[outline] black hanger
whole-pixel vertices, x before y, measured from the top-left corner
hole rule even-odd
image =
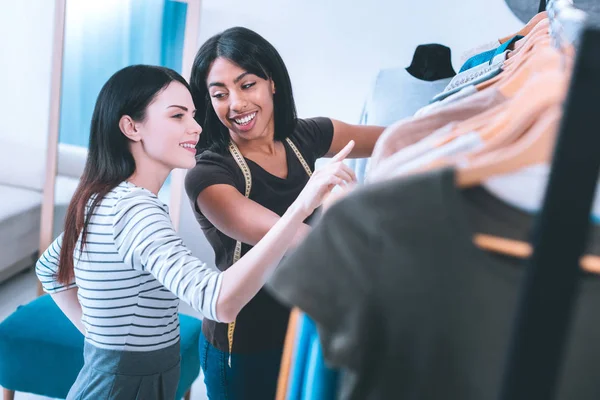
[[[410,74],[416,78],[427,81],[433,81],[452,77],[456,75],[451,62],[451,52],[449,48],[443,45],[434,43],[432,44],[423,44],[416,47],[411,64],[406,69]]]

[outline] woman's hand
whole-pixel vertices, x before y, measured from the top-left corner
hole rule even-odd
[[[327,196],[325,198],[322,204],[322,212],[324,213],[337,202],[344,198],[355,189],[356,189],[357,185],[355,184],[349,184],[339,189],[334,191]]]
[[[337,185],[343,186],[356,183],[356,177],[354,171],[343,162],[350,153],[354,147],[355,143],[352,139],[338,154],[336,154],[326,166],[315,171],[305,187],[291,206],[298,209],[307,217],[318,207]]]

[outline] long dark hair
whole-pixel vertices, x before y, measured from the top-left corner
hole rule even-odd
[[[274,118],[275,140],[282,141],[292,133],[296,125],[297,117],[291,82],[287,69],[279,53],[267,40],[252,30],[241,27],[233,27],[208,39],[198,51],[193,64],[190,82],[192,96],[197,109],[196,120],[204,128],[197,147],[199,153],[207,149],[220,153],[225,153],[230,142],[229,131],[220,121],[213,108],[206,81],[212,63],[219,57],[225,58],[247,71],[264,79],[272,79],[276,89],[274,96]]]
[[[123,68],[114,74],[103,86],[98,96],[92,117],[89,142],[89,150],[83,175],[68,207],[59,262],[58,281],[65,283],[73,279],[74,273],[74,253],[78,238],[81,232],[80,252],[85,245],[89,220],[98,204],[108,192],[127,179],[135,172],[136,166],[129,145],[129,140],[120,129],[119,123],[122,116],[128,115],[135,121],[144,121],[147,107],[161,91],[174,81],[180,82],[189,89],[187,82],[176,72],[167,68],[143,65],[135,65]],[[91,204],[88,209],[88,203],[91,199]]]

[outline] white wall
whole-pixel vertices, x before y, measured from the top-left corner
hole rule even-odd
[[[372,0],[353,3],[346,0],[256,0],[250,3],[237,0],[202,0],[201,41],[231,26],[240,25],[253,29],[270,41],[280,52],[290,72],[300,117],[322,115],[350,122],[357,122],[369,86],[377,71],[383,67],[408,66],[416,46],[425,43],[441,43],[451,48],[456,71],[459,69],[458,61],[462,52],[477,45],[517,31],[522,25],[502,0]]]
[[[3,0],[0,3],[0,172],[0,183],[8,181],[12,183],[27,180],[27,184],[40,189],[43,182],[43,172],[45,165],[49,101],[52,42],[54,11],[54,1],[47,0],[8,1]]]

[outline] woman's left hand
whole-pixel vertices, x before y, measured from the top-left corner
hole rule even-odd
[[[352,183],[347,185],[341,186],[336,190],[332,191],[324,200],[322,204],[322,208],[323,212],[327,211],[333,205],[340,200],[344,198],[356,188],[356,183]]]
[[[306,214],[306,218],[320,205],[336,186],[343,186],[355,183],[356,179],[354,171],[343,162],[344,160],[352,150],[354,146],[354,141],[350,141],[339,153],[335,155],[329,163],[323,167],[318,169],[314,172],[306,185],[292,205],[295,208]]]

